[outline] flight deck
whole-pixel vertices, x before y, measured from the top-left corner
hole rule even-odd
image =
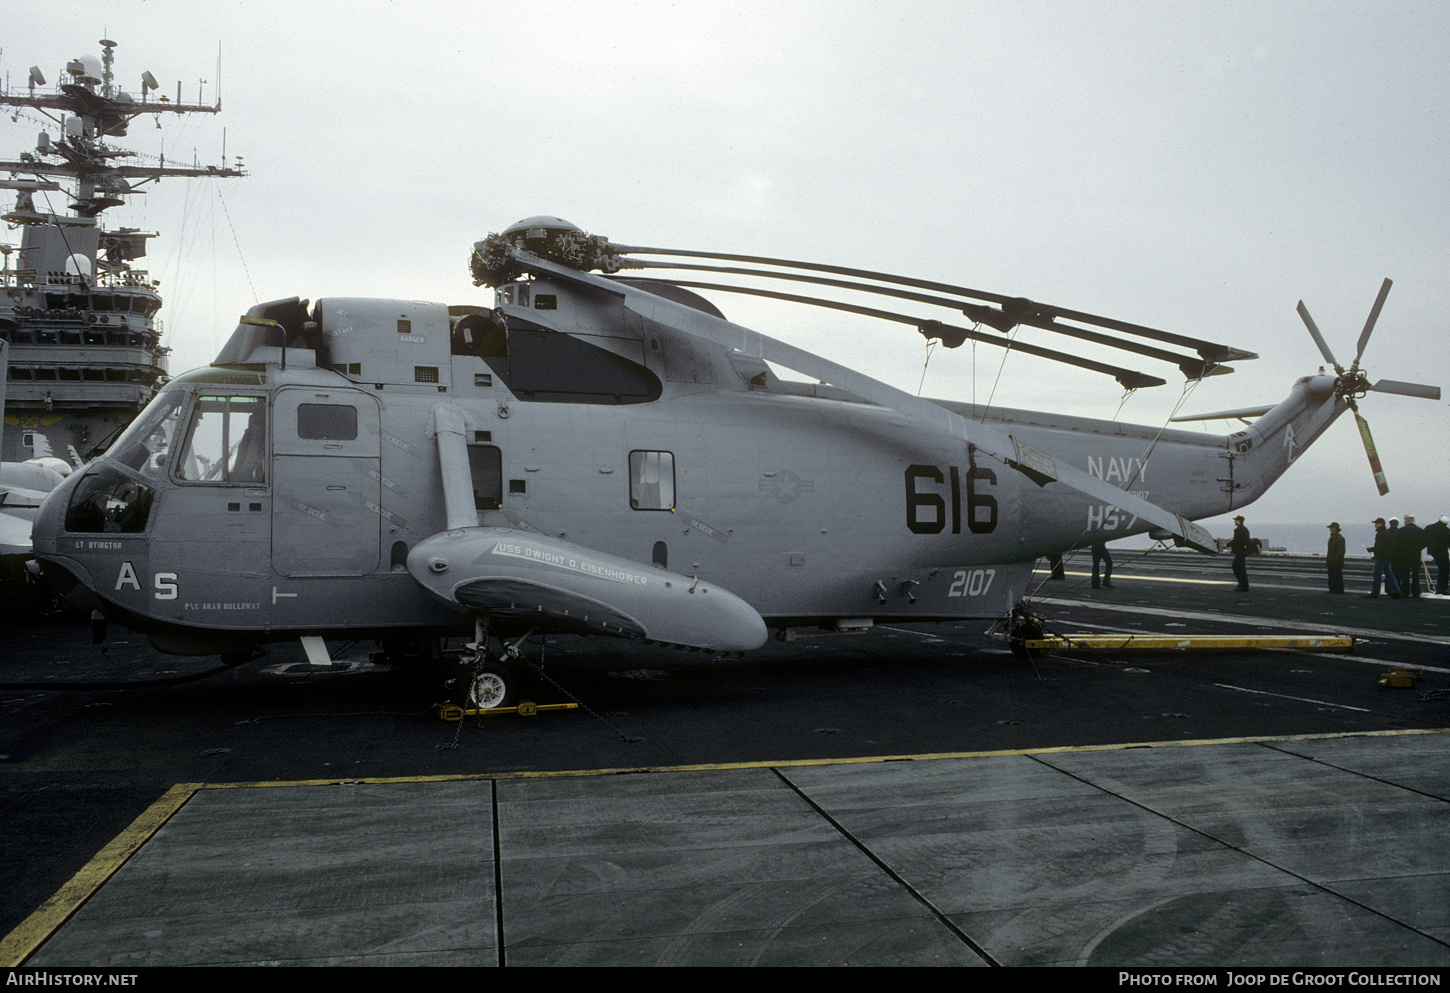
[[[368,664],[363,646],[333,646],[336,672],[319,673],[291,646],[240,669],[181,683],[208,663],[160,656],[123,633],[98,650],[83,627],[34,625],[5,632],[0,773],[5,821],[3,960],[7,966],[289,965],[1012,965],[1446,968],[1450,952],[1450,600],[1364,600],[1355,563],[1346,596],[1321,593],[1322,561],[1294,555],[1253,559],[1250,594],[1235,594],[1227,560],[1159,552],[1140,558],[1119,554],[1112,590],[1091,590],[1074,558],[1063,580],[1044,584],[1036,607],[1058,633],[1353,633],[1355,651],[1211,649],[1016,654],[974,624],[914,625],[787,643],[727,663],[597,638],[549,638],[539,699],[568,692],[583,708],[533,717],[439,722],[417,679]],[[1420,672],[1413,686],[1382,688],[1379,677],[1392,666]],[[63,692],[39,684],[64,682],[92,687]]]

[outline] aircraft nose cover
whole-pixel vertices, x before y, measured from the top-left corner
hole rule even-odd
[[[547,536],[505,528],[481,527],[445,531],[418,544],[408,555],[408,570],[433,595],[458,607],[494,618],[546,624],[552,627],[717,651],[745,651],[760,647],[768,638],[765,623],[754,607],[719,586]]]

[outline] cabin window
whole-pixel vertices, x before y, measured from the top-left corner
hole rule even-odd
[[[185,447],[176,463],[176,478],[189,482],[254,485],[265,481],[266,409],[264,398],[249,396],[200,396],[194,407]]]
[[[356,440],[358,431],[357,408],[350,405],[300,403],[297,409],[297,425],[298,437],[302,439],[347,441]]]
[[[675,505],[675,484],[673,458],[672,453],[659,451],[632,451],[630,455],[630,506],[637,510],[673,510]]]
[[[473,491],[476,510],[498,510],[502,503],[502,482],[501,449],[486,445],[469,445],[468,452]],[[476,432],[476,434],[486,434],[486,432]]]

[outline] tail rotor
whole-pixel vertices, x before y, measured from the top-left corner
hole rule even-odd
[[[1321,353],[1337,373],[1335,392],[1354,413],[1359,431],[1380,495],[1387,495],[1389,489],[1367,421],[1359,412],[1358,401],[1370,391],[1438,400],[1442,397],[1439,386],[1380,380],[1372,385],[1359,367],[1368,342],[1381,312],[1392,283],[1391,279],[1385,278],[1358,341],[1355,357],[1348,371],[1339,364],[1301,299],[1296,309]]]

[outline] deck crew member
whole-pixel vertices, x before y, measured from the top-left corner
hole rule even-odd
[[[1100,582],[1100,565],[1101,567],[1101,586],[1108,588],[1113,588],[1111,581],[1113,562],[1105,542],[1099,541],[1093,543],[1091,547],[1092,565],[1092,588],[1099,588]]]
[[[1329,533],[1326,561],[1328,575],[1328,588],[1330,593],[1344,593],[1343,573],[1346,551],[1346,542],[1340,531],[1340,525],[1336,522],[1328,524]]]
[[[1391,532],[1385,528],[1385,518],[1376,518],[1373,522],[1376,532],[1373,546],[1367,549],[1372,554],[1374,561],[1374,569],[1371,592],[1366,596],[1378,597],[1382,579],[1389,596],[1400,597],[1400,590],[1391,567],[1394,539]]]
[[[1246,559],[1252,547],[1250,534],[1244,523],[1245,519],[1242,515],[1234,517],[1235,527],[1230,547],[1234,554],[1232,566],[1234,574],[1238,581],[1237,591],[1249,591],[1249,586],[1246,565]]]
[[[1421,568],[1421,552],[1425,545],[1423,530],[1416,525],[1414,516],[1407,514],[1397,536],[1394,553],[1396,578],[1403,595],[1419,598],[1421,594],[1420,572]]]

